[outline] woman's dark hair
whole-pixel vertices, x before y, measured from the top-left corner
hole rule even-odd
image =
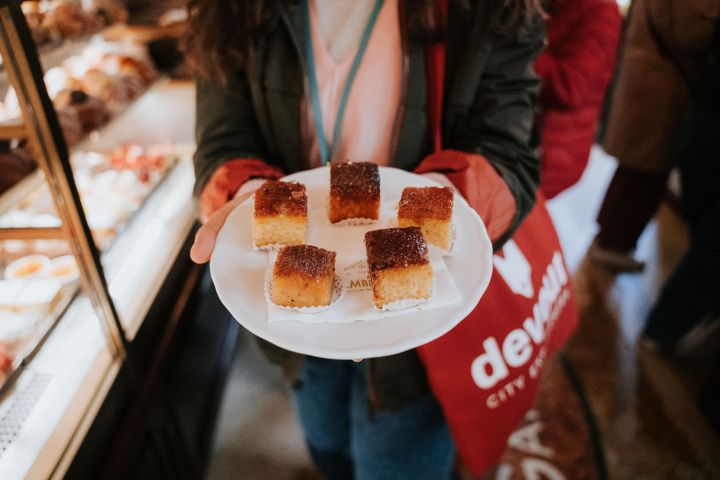
[[[201,77],[224,81],[229,73],[240,68],[251,50],[253,41],[274,28],[278,20],[281,3],[295,3],[299,0],[188,0],[189,22],[189,33],[184,42],[184,49],[196,71]],[[409,38],[416,41],[431,43],[444,37],[444,19],[437,0],[404,0]],[[533,15],[543,13],[542,0],[479,0],[491,2],[502,2],[506,8],[501,27],[517,26]],[[470,11],[470,0],[448,0],[457,4],[461,8]]]

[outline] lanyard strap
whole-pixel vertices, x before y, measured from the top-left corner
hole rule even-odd
[[[332,161],[334,148],[339,142],[346,107],[351,87],[356,75],[365,52],[373,29],[385,0],[376,0],[364,31],[356,54],[343,89],[334,125],[332,145],[328,145],[325,134],[319,95],[319,90],[313,50],[311,24],[309,9],[309,0],[304,0],[302,4],[305,21],[305,54],[308,67],[309,82],[311,101],[316,133],[322,165],[325,165]]]
[[[443,108],[446,49],[446,44],[444,40],[426,47],[426,87],[427,105],[428,125],[430,129],[434,153],[442,151],[442,122]],[[447,22],[448,8],[448,0],[439,0],[439,8]]]

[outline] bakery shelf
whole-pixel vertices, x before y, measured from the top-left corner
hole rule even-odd
[[[39,57],[18,1],[0,1],[0,53],[3,57],[6,76],[14,88],[23,121],[33,127],[26,130],[38,164],[44,173],[40,178],[50,191],[50,198],[66,235],[65,244],[74,257],[83,287],[83,301],[71,302],[64,315],[59,310],[46,319],[49,335],[39,334],[39,343],[22,350],[11,352],[18,356],[22,373],[14,375],[0,402],[0,478],[21,478],[27,475],[16,470],[29,469],[45,446],[58,422],[68,420],[68,405],[81,406],[75,425],[61,431],[72,440],[83,423],[92,421],[93,412],[92,405],[101,402],[104,395],[97,396],[101,385],[110,385],[102,380],[85,383],[86,375],[103,355],[105,364],[98,373],[105,379],[111,371],[111,364],[120,365],[126,356],[127,348],[119,318],[110,296],[97,250],[94,246],[72,174],[69,158],[57,116],[47,93]],[[19,309],[27,290],[28,308],[36,301],[36,284],[16,283],[12,287],[5,283],[7,300],[5,316],[16,321],[19,328],[8,339],[13,350],[22,348],[23,333],[34,330],[35,313]],[[42,270],[28,268],[28,264],[15,270],[15,276],[28,277]],[[33,181],[31,177],[2,200],[21,194]],[[86,387],[90,394],[77,402],[73,400]],[[56,306],[65,310],[65,302],[59,301]],[[72,324],[82,324],[79,330],[72,328]],[[55,329],[51,328],[59,316],[59,323]],[[62,457],[65,447],[55,453]],[[80,356],[85,356],[79,364],[74,363]],[[47,297],[52,293],[48,286]]]
[[[26,132],[25,125],[21,121],[18,120],[14,121],[9,121],[0,123],[0,140],[10,140],[22,138],[26,138]]]
[[[34,359],[24,370],[10,392],[6,393],[0,405],[0,424],[6,433],[0,444],[0,478],[7,479],[36,478],[61,478],[58,469],[63,457],[72,455],[105,397],[120,368],[121,360],[109,350],[98,320],[87,297],[81,295],[71,305]]]
[[[175,170],[172,175],[159,189],[127,231],[122,235],[104,258],[105,271],[108,279],[110,293],[115,303],[128,340],[133,340],[154,300],[166,276],[183,245],[195,221],[195,214],[192,204],[191,195],[194,179],[189,159],[185,159]]]
[[[99,332],[91,339],[82,329],[96,330],[97,322],[86,298],[81,295],[70,306],[35,358],[23,370],[12,390],[7,394],[9,402],[0,399],[0,427],[3,423],[2,409],[25,397],[25,390],[37,389],[36,382],[46,386],[6,452],[0,455],[0,478],[61,478],[64,466],[71,459],[117,371],[119,365],[102,345],[102,336]],[[139,329],[195,221],[191,195],[194,179],[190,156],[192,148],[188,146],[187,151],[150,196],[102,257],[102,262],[110,294],[116,306],[127,340],[132,341]],[[110,149],[120,143],[134,140],[145,146],[160,143],[186,144],[194,138],[192,129],[194,86],[191,82],[166,81],[158,83],[123,114],[77,148],[96,150]],[[60,368],[45,360],[49,357],[63,359]],[[88,350],[95,354],[79,356],[72,346],[81,350]],[[162,126],[156,129],[143,128],[149,124]],[[75,361],[65,360],[65,356],[75,356]],[[74,368],[78,372],[68,372],[62,368]],[[57,396],[57,404],[49,400]]]
[[[195,213],[192,201],[192,189],[194,181],[190,157],[193,150],[189,143],[193,137],[192,129],[194,86],[193,82],[164,80],[157,83],[123,113],[106,126],[75,147],[74,151],[108,151],[121,144],[134,142],[142,146],[157,144],[185,145],[178,149],[181,158],[147,197],[138,210],[121,226],[103,256],[103,263],[111,294],[115,298],[120,317],[125,327],[129,329],[126,333],[131,341],[154,296],[156,286],[160,284],[194,222]],[[44,186],[43,174],[39,171],[0,197],[0,212],[7,211]],[[147,289],[139,289],[151,293],[145,297],[135,294],[138,284],[147,285]],[[158,126],[152,129],[143,128],[147,124]],[[158,249],[166,254],[157,256]]]
[[[13,227],[11,228],[0,228],[0,241],[5,240],[37,240],[60,239],[65,238],[66,234],[61,227]]]
[[[13,208],[26,203],[28,198],[49,198],[49,193],[42,182],[23,197],[17,196],[14,202],[6,201],[7,206],[5,210],[0,209],[0,241],[7,240],[48,240],[53,239],[60,240],[66,238],[67,234],[61,226],[32,226],[27,224],[34,222],[33,218],[47,217],[47,214],[39,214],[34,217],[28,216],[22,224],[10,226],[3,225],[3,214]],[[162,178],[154,182],[145,193],[141,204],[133,211],[116,223],[112,224],[111,228],[99,228],[95,240],[97,246],[103,252],[109,251],[118,238],[133,224],[147,202],[172,174],[181,158],[186,158],[187,155],[178,154],[178,159],[162,174]],[[54,221],[60,222],[55,215],[51,215]],[[86,199],[87,202],[92,203],[92,199]],[[94,229],[91,223],[89,228]]]
[[[127,347],[136,338],[139,345],[163,318],[152,316],[160,300],[173,294],[173,290],[159,290],[165,285],[175,286],[189,262],[181,264],[180,252],[185,250],[196,219],[191,197],[194,179],[190,156],[193,150],[194,84],[187,82],[159,81],[104,126],[77,144],[71,151],[108,151],[127,143],[145,146],[160,144],[187,145],[180,159],[124,225],[108,249],[102,255],[94,246],[70,161],[70,152],[63,141],[58,119],[44,85],[43,70],[53,67],[94,40],[88,39],[66,43],[49,51],[45,46],[38,57],[16,0],[0,0],[0,52],[5,54],[5,72],[0,75],[15,85],[23,115],[34,128],[27,130],[28,140],[35,148],[40,168],[0,197],[0,214],[7,212],[45,188],[49,190],[69,248],[77,263],[83,287],[63,300],[47,321],[48,331],[38,336],[38,343],[19,353],[16,365],[17,371],[0,394],[0,478],[62,478],[113,385],[122,380],[135,387],[126,377],[136,377],[140,364],[135,349]],[[56,231],[60,226],[47,222]]]
[[[117,37],[115,33],[120,30],[124,24],[115,24],[103,28],[100,30],[86,34],[76,39],[68,39],[52,41],[43,44],[37,47],[41,65],[46,70],[60,65],[63,61],[71,56],[76,54],[92,43],[106,39],[110,40]],[[9,85],[9,81],[6,73],[5,64],[0,55],[0,92],[5,92]]]
[[[191,81],[164,81],[156,85],[140,100],[115,121],[108,125],[100,134],[77,148],[105,151],[115,145],[134,141],[143,146],[166,143],[188,146],[178,163],[148,199],[103,257],[103,263],[111,295],[114,300],[128,340],[133,339],[159,288],[195,221],[196,214],[192,199],[194,176],[191,160],[193,132],[195,86]],[[153,129],[144,128],[143,125],[155,125]]]
[[[4,382],[0,383],[0,400],[14,386],[15,382],[25,367],[27,367],[40,350],[44,343],[66,311],[77,293],[78,289],[77,282],[64,286],[58,294],[58,298],[55,304],[41,320],[37,321],[37,327],[31,339],[23,347],[14,358],[11,370],[7,372]]]
[[[147,43],[154,40],[171,37],[178,38],[183,36],[187,31],[188,25],[184,22],[178,22],[167,25],[136,25],[118,24],[108,27],[103,33],[103,38],[110,41],[128,40],[138,42]]]
[[[117,24],[77,40],[67,40],[59,44],[40,48],[39,52],[40,64],[44,76],[50,70],[63,65],[65,61],[74,56],[78,56],[89,47],[97,47],[89,57],[95,58],[99,52],[112,52],[142,60],[138,65],[143,65],[143,76],[148,73],[149,77],[133,78],[130,86],[126,83],[110,89],[113,93],[102,102],[93,96],[92,100],[103,105],[101,112],[94,115],[110,115],[111,119],[119,115],[140,98],[145,92],[140,93],[139,97],[126,101],[121,96],[139,87],[137,81],[148,89],[152,87],[150,70],[156,75],[150,59],[143,43],[113,40],[116,31],[126,28],[123,24]],[[4,119],[0,124],[0,140],[25,139],[28,135],[21,118]],[[50,98],[55,103],[55,96],[63,89],[77,89],[86,90],[86,86],[79,87],[79,77],[73,76],[74,80],[72,87],[62,81],[51,82],[49,89],[54,92]],[[10,87],[10,79],[5,69],[0,68],[0,100],[5,99]],[[78,140],[73,132],[71,142],[76,143],[90,135],[94,135],[95,131],[85,131]],[[78,63],[95,68],[99,67],[86,63],[90,60],[86,58]],[[80,128],[77,119],[70,123],[73,128]],[[72,68],[77,68],[78,62],[72,62],[76,67],[68,67],[65,72],[71,72]],[[3,115],[20,114],[13,109]],[[119,90],[121,99],[115,98]],[[102,83],[99,79],[95,83]],[[57,74],[52,77],[57,79]],[[66,99],[62,102],[70,102]],[[88,127],[84,124],[83,129]]]
[[[185,128],[180,131],[167,119],[177,118],[173,114],[184,115],[188,114],[183,107],[174,102],[188,102],[188,92],[194,92],[191,82],[161,79],[156,82],[136,100],[130,103],[104,126],[86,135],[84,139],[71,149],[71,153],[90,151],[109,151],[124,144],[132,143],[144,146],[150,146],[154,144],[173,144],[179,142],[185,144],[192,140],[193,134],[191,128]],[[45,178],[43,172],[39,169],[0,196],[0,216],[18,205],[45,186]],[[152,124],[161,128],[149,132],[142,128],[136,122],[142,125]],[[154,143],[151,139],[158,139]]]
[[[158,91],[163,91],[167,85],[174,82],[166,79],[159,79],[136,99],[117,111],[115,116],[105,125],[94,131],[87,133],[79,143],[70,149],[72,153],[95,150],[99,146],[108,151],[123,144],[112,140],[119,135],[111,132],[117,132],[117,127],[112,127],[113,123],[122,119],[127,111],[132,109],[135,104],[143,104],[147,102],[146,96],[150,98],[149,102],[158,103]],[[21,203],[31,195],[36,193],[46,185],[44,173],[40,168],[0,195],[0,217],[4,214]],[[26,134],[23,124],[18,122],[9,127],[7,123],[0,123],[0,140],[4,140],[3,133],[7,133],[7,139],[25,138]],[[127,121],[120,121],[121,128],[127,125]],[[48,233],[40,235],[36,238],[47,238]],[[193,137],[191,135],[183,137],[186,142]],[[0,226],[0,240],[3,240],[2,226]],[[135,139],[129,138],[123,143],[130,143]],[[15,135],[14,131],[19,133],[22,129],[22,135]],[[3,130],[3,125],[7,126],[7,130]],[[22,225],[22,227],[29,227],[29,225]],[[138,120],[135,116],[131,118]],[[99,141],[100,145],[96,145]]]
[[[133,143],[143,146],[158,144],[174,144],[187,145],[194,140],[194,100],[195,91],[194,82],[183,80],[160,79],[121,114],[117,116],[95,134],[89,135],[71,150],[76,151],[106,151],[123,144]]]

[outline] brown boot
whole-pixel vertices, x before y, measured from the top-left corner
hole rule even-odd
[[[597,241],[593,241],[587,253],[586,258],[592,260],[595,264],[615,273],[638,273],[643,271],[645,267],[644,263],[634,259],[631,252],[624,252],[605,248],[599,245]]]
[[[581,313],[589,310],[605,302],[614,283],[617,273],[604,267],[604,266],[595,262],[586,256],[581,262],[575,274],[573,286],[574,284],[576,303]]]

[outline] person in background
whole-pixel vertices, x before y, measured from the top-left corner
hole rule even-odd
[[[540,77],[542,84],[536,128],[540,137],[541,159],[541,179],[540,188],[545,197],[551,199],[577,182],[585,169],[596,134],[599,118],[614,69],[622,22],[616,0],[552,0],[548,7],[549,18],[547,23],[548,45],[535,64],[536,71]]]
[[[690,245],[682,260],[663,286],[660,296],[652,310],[643,330],[643,343],[654,349],[670,353],[684,336],[701,323],[720,320],[720,191],[717,184],[720,177],[720,22],[717,22],[711,47],[707,56],[707,63],[701,70],[693,86],[688,108],[681,125],[677,154],[682,190],[681,202],[683,214],[689,225]]]
[[[618,273],[642,271],[644,265],[632,257],[638,238],[655,212],[665,194],[668,175],[676,163],[680,128],[691,92],[706,61],[715,23],[720,15],[720,1],[690,0],[680,2],[672,0],[636,0],[632,7],[605,135],[604,149],[617,158],[619,164],[607,191],[598,216],[599,231],[579,268],[576,283],[580,308],[586,308],[604,299]]]
[[[539,178],[539,164],[529,145],[534,103],[540,85],[532,67],[545,42],[540,0],[449,1],[446,16],[438,0],[310,0],[290,1],[232,0],[191,0],[190,7],[191,36],[187,47],[201,74],[197,92],[196,195],[204,224],[198,231],[190,256],[199,264],[209,261],[217,233],[232,210],[264,180],[340,160],[368,161],[432,175],[437,180],[455,186],[484,219],[496,248],[509,238],[532,207]],[[422,362],[415,351],[355,363],[303,356],[260,342],[268,357],[281,366],[294,386],[295,402],[311,455],[324,477],[344,479],[411,478],[417,480],[450,478],[455,447],[440,407],[431,392]],[[428,123],[424,61],[426,47],[440,39],[447,43],[442,152],[433,153]],[[323,145],[322,130],[326,139],[337,138],[337,143]],[[340,130],[338,111],[345,114]],[[317,82],[310,82],[308,76],[314,72]]]

